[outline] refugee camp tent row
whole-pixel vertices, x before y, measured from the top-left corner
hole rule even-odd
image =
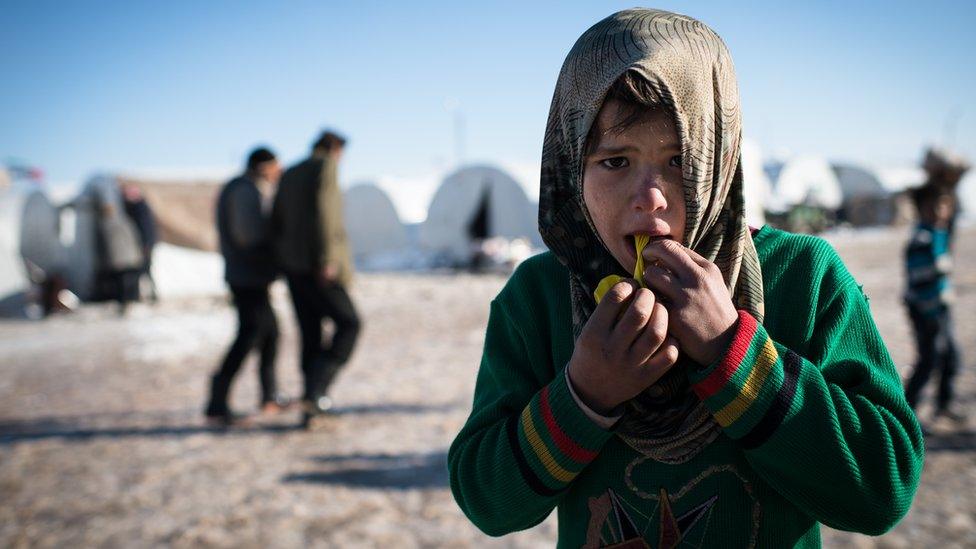
[[[415,178],[383,177],[353,185],[344,191],[347,229],[357,264],[369,270],[466,265],[488,243],[497,250],[516,242],[527,251],[543,248],[537,227],[536,180],[531,169],[513,170],[500,166],[480,165],[463,167],[441,178],[434,174]],[[98,266],[97,222],[101,207],[108,203],[121,212],[120,184],[131,183],[139,186],[156,215],[161,241],[174,245],[173,256],[188,248],[212,252],[218,248],[214,223],[215,203],[221,184],[231,177],[230,171],[222,175],[101,174],[91,178],[71,199],[54,200],[34,186],[12,184],[0,189],[0,264],[0,297],[27,285],[25,258],[37,272],[59,272],[78,296],[87,300],[97,294],[95,283]],[[802,156],[764,164],[761,148],[747,139],[742,145],[742,165],[748,224],[760,227],[769,213],[771,222],[781,222],[795,211],[824,211],[854,225],[889,224],[911,217],[903,190],[923,184],[925,173],[917,168],[872,169],[852,164],[830,164],[817,157]],[[964,209],[976,210],[976,181],[971,173],[960,187]],[[791,227],[815,231],[813,226]]]

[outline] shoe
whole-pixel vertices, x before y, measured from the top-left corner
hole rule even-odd
[[[314,400],[306,400],[302,402],[303,416],[301,426],[306,429],[310,429],[313,418],[329,415],[334,405],[332,399],[326,396],[321,396]]]
[[[228,427],[245,425],[249,423],[249,416],[233,412],[229,410],[206,410],[205,415],[207,422],[215,426]]]
[[[262,404],[260,411],[260,415],[265,416],[277,415],[284,412],[286,408],[273,401],[269,401]]]
[[[261,415],[274,415],[286,412],[294,408],[295,401],[287,398],[279,396],[272,401],[263,402],[261,406]]]
[[[327,396],[321,396],[313,400],[307,400],[303,402],[303,408],[305,412],[314,415],[324,415],[330,413],[330,410],[333,408],[334,404],[331,398]]]

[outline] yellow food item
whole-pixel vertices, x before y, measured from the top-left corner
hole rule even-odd
[[[650,236],[645,234],[637,234],[635,237],[635,245],[637,258],[633,276],[637,281],[641,287],[646,288],[643,278],[644,264],[644,260],[642,254],[643,250],[650,241]],[[609,275],[601,280],[594,292],[594,298],[598,304],[606,293],[616,284],[625,278],[618,275]]]
[[[633,275],[642,288],[646,288],[643,277],[644,268],[644,260],[642,253],[644,249],[650,241],[650,236],[646,234],[635,234],[636,262],[635,269]]]
[[[594,297],[597,303],[601,301],[604,295],[617,283],[625,279],[624,277],[613,274],[602,279],[598,285],[594,292]]]

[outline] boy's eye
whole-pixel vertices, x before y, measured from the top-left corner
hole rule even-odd
[[[682,165],[682,156],[680,155],[676,155],[670,158],[669,165],[671,166],[680,168]]]
[[[600,161],[600,164],[607,168],[612,170],[616,169],[620,169],[628,166],[629,164],[628,160],[624,157],[612,157]]]

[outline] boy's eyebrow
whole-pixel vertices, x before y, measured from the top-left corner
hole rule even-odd
[[[613,146],[598,145],[596,149],[590,154],[597,155],[614,155],[629,152],[637,152],[638,148],[631,145]],[[671,141],[662,145],[663,149],[681,150],[680,144],[675,141]]]
[[[593,154],[606,155],[610,155],[619,154],[627,152],[634,152],[638,150],[636,147],[628,145],[620,146],[615,147],[611,146],[598,145],[596,149],[593,152]]]

